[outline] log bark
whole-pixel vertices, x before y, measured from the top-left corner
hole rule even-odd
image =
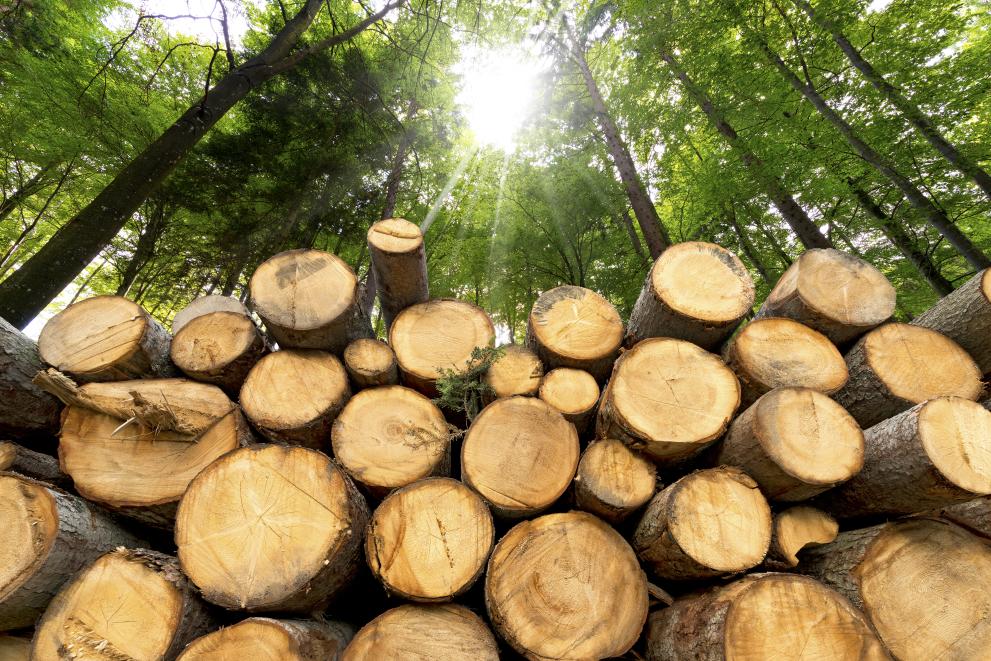
[[[928,513],[931,516],[938,516],[964,528],[977,535],[987,538],[991,538],[991,496],[984,496],[975,499],[946,506]]]
[[[321,452],[299,447],[260,444],[232,452],[210,465],[192,481],[179,507],[176,522],[176,541],[181,567],[208,600],[227,609],[254,612],[271,611],[305,613],[324,609],[334,596],[352,580],[361,563],[361,545],[369,514],[366,502],[343,471]]]
[[[489,401],[500,398],[518,395],[529,396],[537,396],[544,374],[544,368],[542,363],[535,353],[527,347],[516,345],[509,345],[501,347],[503,354],[494,361],[484,377],[485,382],[492,391],[486,395]]]
[[[262,335],[250,317],[234,312],[221,311],[208,313],[197,317],[182,325],[181,331],[173,337],[170,350],[170,356],[174,364],[190,379],[220,386],[230,396],[236,398],[249,372],[268,350]]]
[[[575,503],[578,508],[592,513],[613,524],[620,523],[647,503],[653,496],[658,485],[655,467],[645,457],[629,448],[620,441],[609,439],[593,441],[582,454],[574,482]]]
[[[599,387],[593,376],[586,371],[568,368],[557,368],[547,373],[541,382],[539,390],[539,398],[563,414],[566,419],[574,425],[579,435],[584,434],[589,425],[594,419],[600,394]]]
[[[465,607],[453,604],[439,605],[403,605],[386,611],[360,629],[344,653],[343,661],[362,661],[370,659],[398,659],[412,658],[439,661],[461,661],[467,659],[482,661],[498,661],[500,657],[498,647],[492,632],[483,620]]]
[[[650,271],[631,313],[625,340],[628,347],[644,339],[655,337],[668,337],[692,342],[708,350],[716,349],[735,329],[743,317],[750,312],[754,302],[755,290],[751,277],[743,263],[732,253],[712,243],[686,242],[670,247],[659,257]]]
[[[395,354],[389,345],[377,339],[361,338],[350,343],[345,350],[343,357],[344,365],[355,390],[380,386],[395,385],[399,382],[398,366]]]
[[[354,634],[352,626],[340,622],[274,619],[263,617],[251,617],[198,638],[189,644],[176,661],[242,661],[248,659],[266,659],[284,661],[341,661],[344,651]]]
[[[369,254],[383,317],[388,330],[398,314],[407,307],[430,300],[423,235],[417,225],[401,218],[390,218],[373,223],[367,234]]]
[[[991,373],[991,269],[986,269],[973,277],[951,294],[941,299],[931,308],[913,320],[912,324],[933,330],[943,334],[961,346],[976,362],[982,374],[986,375]]]
[[[57,459],[50,455],[41,453],[8,441],[0,441],[0,471],[8,471],[62,488],[71,487],[71,478],[61,471]]]
[[[197,317],[216,312],[228,312],[237,313],[250,318],[250,312],[245,305],[234,297],[221,295],[206,295],[193,300],[173,317],[171,328],[173,336],[177,335],[182,328]]]
[[[615,530],[594,516],[583,512],[570,512],[545,516],[515,525],[497,544],[490,559],[485,584],[485,601],[490,620],[497,631],[516,651],[530,659],[602,659],[624,655],[639,638],[648,610],[647,581],[630,546]]]
[[[34,375],[44,368],[35,343],[4,320],[0,318],[0,436],[21,441],[37,447],[38,442],[54,437],[58,431],[61,404],[58,399],[43,390],[32,382]]]
[[[805,548],[825,544],[833,541],[838,534],[839,525],[835,518],[820,509],[805,505],[799,505],[783,510],[774,516],[772,527],[772,538],[764,568],[785,571],[797,567],[800,563],[799,553]]]

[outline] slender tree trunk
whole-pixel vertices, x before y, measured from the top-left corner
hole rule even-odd
[[[640,261],[646,264],[650,262],[644,251],[642,243],[638,234],[637,234],[630,217],[628,209],[624,209],[622,213],[616,215],[617,222],[626,232],[629,237],[632,246]]]
[[[291,52],[323,5],[323,0],[306,0],[305,4],[260,54],[233,69],[125,167],[95,199],[50,239],[45,246],[0,284],[0,316],[22,329],[89,264],[119,231],[140,205],[166,178],[216,122],[251,90],[277,75],[292,68],[311,54],[350,39],[384,16],[404,0],[396,0],[351,28],[310,46]]]
[[[785,269],[793,264],[793,259],[788,255],[782,247],[776,236],[761,222],[759,218],[754,218],[754,223],[764,237],[770,245],[775,254],[782,263]]]
[[[684,88],[706,115],[710,122],[739,156],[751,174],[763,187],[766,194],[801,242],[807,248],[833,248],[831,243],[810,218],[790,193],[786,191],[778,178],[767,173],[763,161],[744,144],[735,130],[722,116],[706,93],[695,83],[681,67],[670,52],[661,49],[661,56],[682,83]]]
[[[991,199],[991,175],[979,166],[977,161],[960,152],[958,148],[944,137],[922,110],[893,85],[885,80],[853,45],[840,30],[837,25],[814,9],[808,0],[791,0],[818,26],[831,34],[834,40],[847,57],[853,66],[859,70],[863,77],[891,103],[941,155],[961,172],[971,178],[986,195]]]
[[[144,230],[139,236],[134,253],[123,274],[116,292],[116,296],[126,296],[137,275],[153,254],[156,243],[164,231],[166,214],[165,203],[161,201],[153,211]]]
[[[43,179],[47,173],[54,165],[50,164],[43,167],[16,191],[0,202],[0,223],[22,202],[36,192],[44,183]]]
[[[737,237],[741,250],[757,271],[766,284],[770,287],[774,286],[775,282],[747,234],[739,222],[736,213],[735,207],[732,203],[727,206],[726,215]]]
[[[27,238],[34,230],[63,186],[74,166],[74,159],[69,164],[57,183],[56,187],[48,197],[36,216],[22,231],[16,239],[0,259],[0,278],[10,269],[13,255]],[[4,214],[0,214],[1,221]]]

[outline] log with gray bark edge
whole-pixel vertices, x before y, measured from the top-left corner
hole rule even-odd
[[[669,337],[689,341],[709,350],[717,348],[733,331],[754,304],[755,290],[750,274],[736,255],[715,244],[703,242],[685,242],[668,247],[657,259],[648,275],[630,316],[625,342],[628,347],[650,337]]]
[[[60,401],[31,382],[36,373],[44,368],[34,342],[0,317],[0,437],[16,439],[37,446],[37,440],[53,438],[57,433],[59,427]]]
[[[373,223],[367,234],[367,243],[383,318],[388,329],[398,314],[405,308],[429,300],[429,290],[423,236],[417,225],[402,218],[390,218]]]
[[[519,395],[530,396],[537,395],[544,373],[543,364],[534,352],[525,346],[515,345],[507,345],[500,347],[502,354],[492,363],[483,380],[492,391],[484,394],[488,402],[501,398]]]
[[[991,547],[981,539],[946,521],[922,518],[843,532],[830,544],[806,549],[798,569],[840,591],[866,614],[883,642],[895,658],[906,661],[928,661],[934,659],[986,659],[991,655],[991,597]]]
[[[781,277],[758,312],[757,317],[788,317],[805,324],[822,333],[838,345],[846,344],[889,319],[895,310],[895,291],[883,274],[867,262],[845,253],[829,248],[806,250]]]
[[[348,345],[343,354],[344,365],[353,386],[357,390],[374,387],[398,384],[399,380],[398,367],[395,354],[390,346],[381,340],[369,338],[359,338]]]
[[[771,543],[764,566],[766,569],[787,570],[798,566],[800,562],[798,555],[803,549],[832,542],[838,534],[839,524],[831,515],[817,508],[805,505],[798,505],[781,511],[774,516]]]
[[[173,317],[171,328],[173,336],[177,335],[184,326],[197,317],[216,312],[230,312],[239,314],[246,317],[250,317],[250,312],[245,305],[235,298],[221,295],[207,295],[195,299]]]
[[[350,625],[331,621],[292,620],[251,617],[198,638],[187,646],[177,661],[339,661],[354,632]]]
[[[140,541],[113,521],[103,512],[84,500],[40,482],[11,474],[0,474],[0,527],[3,531],[3,542],[0,546],[0,631],[31,626],[44,611],[51,599],[68,579],[102,554],[119,546],[140,545]]]
[[[980,372],[971,357],[952,340],[932,330],[906,324],[890,323],[871,331],[848,352],[845,359],[850,373],[849,382],[833,398],[850,412],[865,429],[929,399],[946,396],[955,396],[971,400],[978,400],[983,390]]]
[[[976,534],[991,539],[991,496],[984,496],[964,502],[950,505],[928,512],[928,516],[937,516],[952,522]]]
[[[655,467],[647,459],[618,440],[605,439],[593,441],[585,450],[579,463],[574,483],[575,502],[578,508],[593,513],[612,523],[619,523],[648,502],[654,494],[657,484]]]
[[[958,343],[976,362],[982,374],[991,374],[991,269],[985,269],[973,277],[952,293],[941,299],[927,311],[915,318],[912,323],[941,333]]]
[[[267,348],[263,336],[250,317],[235,312],[219,311],[200,315],[188,321],[173,337],[170,352],[171,359],[180,370],[191,379],[217,385],[233,397],[237,397],[241,387],[250,370],[266,352]]]
[[[488,626],[480,617],[463,606],[454,604],[430,605],[415,605],[407,604],[386,611],[360,629],[344,653],[343,661],[399,660],[410,661],[499,661],[500,656],[496,640]]]
[[[646,657],[648,661],[681,661],[685,659],[765,659],[777,661],[799,661],[807,658],[825,661],[883,661],[890,658],[863,615],[843,596],[811,578],[786,574],[765,573],[749,575],[730,584],[680,598],[673,605],[652,614],[648,623],[646,637]]]
[[[939,398],[928,401],[868,429],[865,433],[865,452],[863,469],[849,481],[817,499],[817,505],[843,519],[872,514],[902,514],[915,513],[991,494],[991,413],[975,402],[958,398]]]
[[[213,617],[193,587],[182,573],[174,557],[148,550],[119,548],[101,556],[76,576],[54,598],[37,625],[32,647],[32,659],[36,661],[62,661],[66,659],[87,659],[113,661],[124,659],[174,659],[188,642],[210,630],[214,625]]]
[[[6,441],[0,441],[0,471],[14,472],[20,475],[42,481],[52,485],[64,488],[71,486],[71,478],[61,470],[57,459],[53,456],[34,451],[14,443]]]
[[[594,418],[600,393],[598,384],[593,376],[586,371],[570,368],[556,368],[546,374],[540,384],[539,393],[540,398],[562,413],[566,419],[574,425],[579,434],[583,434]]]

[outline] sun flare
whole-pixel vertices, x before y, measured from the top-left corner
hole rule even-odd
[[[508,152],[514,149],[516,136],[532,110],[539,67],[534,59],[526,60],[523,53],[518,50],[499,50],[494,51],[470,53],[463,59],[460,67],[463,86],[456,99],[464,112],[475,141],[482,145],[489,146]]]

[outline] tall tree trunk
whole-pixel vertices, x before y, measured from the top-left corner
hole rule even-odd
[[[290,69],[313,53],[349,40],[380,19],[404,0],[395,0],[353,27],[307,47],[291,52],[322,6],[324,0],[306,0],[305,4],[261,53],[233,69],[133,160],[78,214],[49,240],[45,246],[0,284],[0,316],[22,329],[89,264],[119,231],[140,205],[168,176],[215,123],[253,88]]]
[[[628,209],[624,209],[622,213],[616,215],[617,222],[626,232],[629,238],[634,251],[641,262],[648,264],[649,262],[648,258],[644,251],[642,243],[638,234],[637,234],[630,217]]]
[[[804,96],[816,109],[845,139],[858,155],[896,185],[912,205],[975,269],[982,269],[991,266],[991,260],[963,234],[941,209],[907,178],[897,171],[894,166],[859,137],[851,126],[835,111],[830,107],[809,79],[803,82],[755,31],[751,29],[741,20],[741,26],[771,65],[775,67],[792,88]]]
[[[32,195],[45,184],[43,180],[47,173],[54,165],[50,164],[43,167],[17,190],[0,202],[0,221],[4,220],[19,204]]]
[[[763,161],[744,144],[733,127],[726,121],[708,96],[689,76],[669,51],[662,49],[660,54],[688,93],[706,115],[710,122],[739,156],[752,175],[763,187],[766,194],[801,242],[807,248],[833,248],[831,243],[810,218],[790,193],[786,191],[778,178],[767,173]]]
[[[736,235],[741,249],[744,254],[757,271],[766,284],[770,287],[774,287],[775,281],[771,276],[766,266],[763,262],[758,252],[743,228],[739,223],[734,205],[731,203],[727,205],[726,216]]]
[[[151,214],[144,230],[139,236],[134,252],[123,274],[116,292],[116,296],[126,296],[137,275],[153,254],[156,243],[161,236],[165,227],[166,205],[164,201],[156,205]]]
[[[22,231],[0,259],[0,278],[8,271],[12,263],[12,258],[14,254],[22,244],[33,231],[41,220],[54,199],[60,191],[71,172],[74,166],[74,158],[68,165],[51,194],[47,197],[42,207],[34,218]],[[5,214],[0,213],[0,221]]]
[[[892,84],[886,81],[852,44],[840,30],[837,25],[814,9],[808,0],[791,0],[818,26],[831,34],[834,40],[847,57],[853,66],[859,70],[863,77],[891,103],[941,155],[961,172],[970,177],[987,196],[991,199],[991,175],[979,166],[977,161],[960,152],[958,148],[943,136],[923,111]]]

